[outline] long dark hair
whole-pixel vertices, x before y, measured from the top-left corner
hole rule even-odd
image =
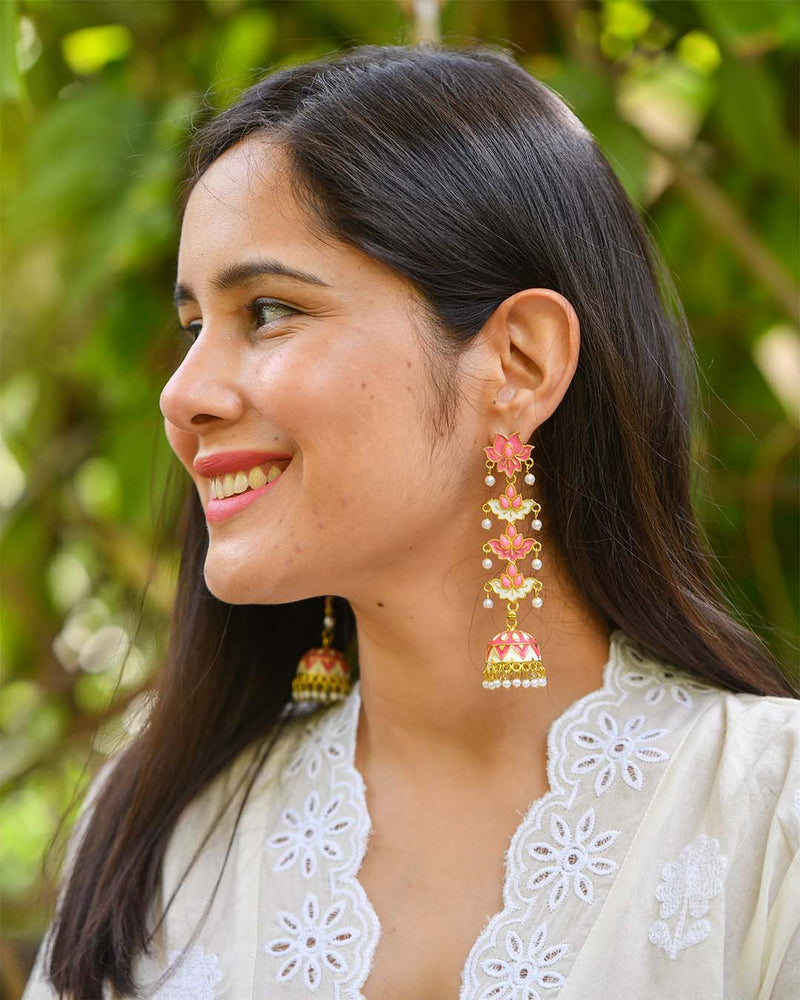
[[[451,430],[460,392],[454,365],[502,300],[528,286],[556,289],[572,303],[581,323],[581,345],[577,371],[557,410],[535,432],[540,498],[566,569],[579,590],[609,625],[623,629],[654,654],[730,691],[797,697],[763,640],[730,610],[714,573],[723,573],[693,510],[692,421],[697,418],[698,369],[686,319],[658,249],[592,137],[557,95],[521,68],[505,48],[423,46],[361,46],[267,75],[191,134],[180,211],[201,174],[227,149],[249,135],[267,138],[288,152],[294,189],[320,234],[332,235],[386,264],[413,284],[425,309],[438,433]],[[181,522],[182,557],[168,645],[149,722],[120,755],[86,825],[52,930],[49,982],[68,997],[99,997],[104,979],[121,995],[136,995],[132,961],[148,944],[147,912],[170,834],[185,807],[245,750],[256,747],[243,800],[285,722],[298,656],[320,640],[321,597],[276,606],[223,604],[208,592],[202,575],[208,540],[202,505],[187,482]],[[337,646],[354,648],[354,617],[346,600],[336,597]]]

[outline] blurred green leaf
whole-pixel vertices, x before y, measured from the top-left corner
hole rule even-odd
[[[0,101],[17,101],[21,99],[24,93],[24,87],[19,70],[17,58],[18,25],[17,0],[4,0],[0,5]]]
[[[131,31],[120,23],[82,28],[72,32],[62,39],[62,46],[65,62],[77,74],[89,75],[95,73],[109,63],[125,57],[131,52],[132,46]]]
[[[602,10],[602,21],[605,31],[618,38],[625,39],[635,39],[644,34],[653,19],[653,12],[642,3],[637,0],[604,0]]]
[[[697,4],[699,14],[725,46],[740,55],[773,48],[790,41],[797,42],[800,32],[800,8],[794,0],[762,0],[758,3],[747,0],[712,0],[712,2],[701,2]]]
[[[746,165],[753,176],[768,176],[780,181],[786,193],[797,197],[798,161],[796,146],[786,134],[780,89],[766,67],[758,60],[743,61],[726,57],[720,67],[718,77],[718,99],[711,117],[720,137]]]
[[[277,32],[277,21],[272,11],[267,8],[248,7],[231,18],[226,25],[216,59],[216,79],[214,89],[218,106],[227,106],[245,86],[249,85],[253,71],[266,66],[271,55]]]
[[[112,519],[119,513],[121,498],[118,470],[106,459],[100,456],[87,460],[77,471],[75,477],[75,490],[80,503],[87,513],[100,519]]]
[[[722,57],[718,46],[715,40],[704,31],[695,30],[686,33],[679,41],[677,45],[677,53],[680,60],[689,67],[703,74],[710,74],[719,66]]]
[[[0,691],[0,728],[5,734],[14,735],[20,732],[28,723],[34,711],[42,702],[44,693],[40,685],[33,681],[25,680],[18,680],[5,685]]]

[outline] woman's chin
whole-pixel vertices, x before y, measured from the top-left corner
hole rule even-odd
[[[204,569],[204,579],[209,592],[220,601],[233,605],[241,605],[255,603],[273,603],[265,599],[264,594],[255,592],[256,581],[246,579],[246,574],[235,568],[214,566],[213,561],[207,560]]]
[[[284,604],[307,598],[312,591],[303,588],[280,586],[274,581],[263,579],[263,572],[259,575],[250,570],[244,569],[238,566],[233,566],[226,560],[224,564],[207,557],[204,569],[204,578],[206,586],[211,594],[220,601],[233,605],[260,604]]]

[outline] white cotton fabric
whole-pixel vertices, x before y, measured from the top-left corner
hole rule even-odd
[[[489,917],[465,960],[459,996],[440,1000],[794,1000],[800,997],[800,702],[794,699],[733,693],[701,682],[674,665],[655,658],[618,628],[612,635],[601,688],[573,702],[551,726],[548,736],[548,792],[530,804],[506,851],[503,910]],[[207,842],[168,910],[154,956],[136,960],[137,981],[145,990],[178,958],[184,959],[174,974],[147,995],[166,1000],[371,1000],[367,979],[382,928],[357,876],[370,832],[364,782],[353,764],[361,687],[357,681],[347,700],[288,723],[250,793],[208,918],[195,939],[190,941],[223,865],[235,808]],[[153,916],[161,914],[209,827],[252,756],[248,749],[189,806],[170,840]],[[55,994],[39,979],[42,948],[22,1000],[54,1000]],[[519,689],[486,697],[539,697],[542,692]]]

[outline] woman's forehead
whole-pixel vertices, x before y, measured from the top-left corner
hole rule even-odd
[[[267,229],[298,230],[305,234],[310,231],[304,208],[298,204],[294,196],[284,158],[267,144],[246,139],[227,150],[207,168],[194,185],[188,198],[183,218],[183,228],[190,228],[196,221],[208,226],[209,221],[218,220],[245,232],[248,225]]]

